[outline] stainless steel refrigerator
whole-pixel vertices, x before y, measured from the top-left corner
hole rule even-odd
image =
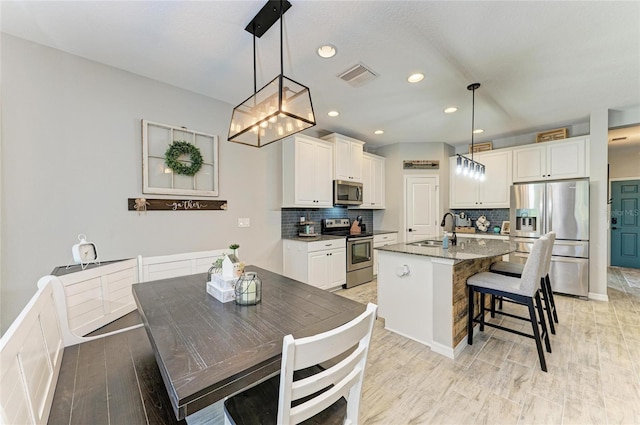
[[[587,179],[531,183],[516,183],[511,188],[511,202],[510,215],[511,239],[516,243],[516,252],[511,254],[511,261],[525,263],[535,240],[549,231],[556,232],[556,240],[553,249],[550,276],[553,291],[587,298],[589,287],[589,183]]]

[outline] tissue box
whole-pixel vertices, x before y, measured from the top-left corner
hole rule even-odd
[[[235,292],[233,288],[229,289],[224,289],[218,286],[216,282],[207,282],[207,293],[211,295],[215,298],[221,302],[225,303],[231,301],[235,300]]]
[[[219,288],[224,290],[233,289],[236,282],[237,282],[238,278],[239,277],[226,277],[221,274],[214,274],[213,277],[213,281]]]

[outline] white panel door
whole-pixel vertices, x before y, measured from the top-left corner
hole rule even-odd
[[[437,215],[439,210],[437,193],[438,183],[438,176],[405,176],[405,186],[406,236],[405,241],[408,242],[435,237],[438,233],[438,221]]]

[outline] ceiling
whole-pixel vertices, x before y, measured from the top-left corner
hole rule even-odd
[[[617,109],[640,104],[640,2],[592,2],[520,1],[496,2],[402,1],[294,1],[284,18],[285,75],[310,87],[319,129],[350,135],[368,142],[370,147],[400,142],[443,142],[455,145],[469,144],[471,129],[471,93],[465,87],[474,81],[483,84],[476,92],[476,127],[486,130],[475,137],[476,143],[588,121],[591,111],[603,107]],[[1,1],[1,31],[224,101],[235,107],[253,93],[252,36],[243,29],[263,5],[264,1],[29,1],[23,2]],[[279,31],[276,25],[257,41],[259,87],[279,74]],[[360,87],[352,87],[337,76],[360,62],[379,75]],[[322,60],[315,50],[325,42],[337,46],[337,56]],[[409,85],[406,77],[415,72],[425,73],[425,80]],[[451,105],[459,108],[458,112],[444,115],[443,110]],[[341,112],[337,118],[326,116],[331,109]],[[385,130],[383,135],[372,134],[377,129]]]

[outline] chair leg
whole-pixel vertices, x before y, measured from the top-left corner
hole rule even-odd
[[[548,319],[549,323],[549,327],[552,334],[556,334],[552,316],[552,312],[549,295],[547,289],[546,283],[544,278],[541,278],[541,289],[543,296]]]
[[[484,332],[485,312],[485,293],[481,292],[480,295],[480,332]]]
[[[538,322],[535,311],[533,299],[528,299],[527,302],[534,338],[536,345],[538,353],[541,369],[545,372],[547,372],[547,368],[545,359],[544,355],[544,351],[542,347],[542,343],[540,335],[540,331],[538,327]]]
[[[551,285],[548,273],[545,278],[545,286],[546,286],[553,312],[553,318],[555,322],[555,323],[559,323],[558,320],[555,303],[554,296]]]
[[[536,291],[535,298],[535,304],[537,308],[539,315],[539,320],[542,330],[542,336],[544,339],[547,352],[551,353],[551,347],[550,343],[549,336],[547,329],[545,317],[540,296],[540,291]]]
[[[467,326],[468,336],[467,341],[468,339],[468,345],[473,345],[473,332],[474,310],[474,291],[473,286],[468,286],[468,322]]]
[[[491,318],[495,318],[495,316],[496,296],[492,294],[491,297],[491,302],[490,306],[491,312]]]

